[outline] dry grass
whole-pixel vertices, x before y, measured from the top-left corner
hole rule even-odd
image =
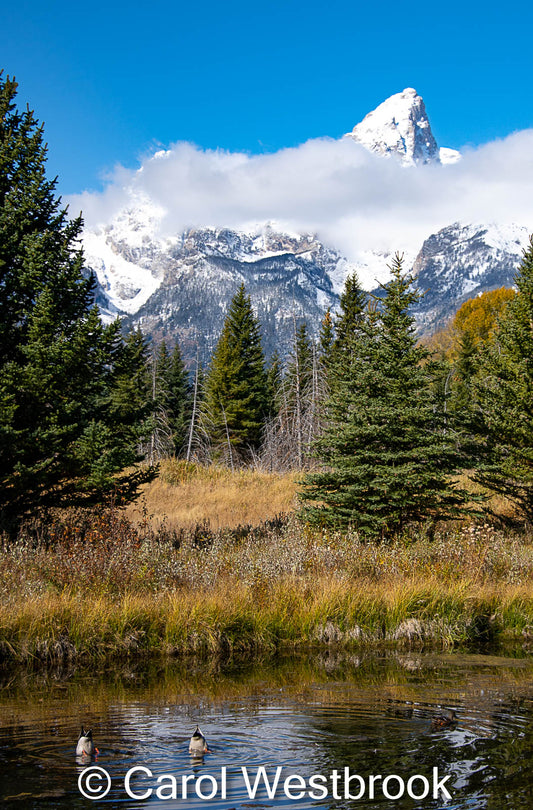
[[[297,477],[192,465],[172,460],[163,465],[161,478],[145,489],[146,506],[126,514],[112,510],[60,514],[55,524],[25,526],[16,542],[5,543],[0,555],[0,660],[74,661],[162,654],[199,655],[268,654],[287,647],[348,648],[371,644],[450,646],[509,638],[528,644],[533,643],[533,537],[501,530],[488,523],[441,524],[429,538],[421,528],[408,531],[388,544],[364,543],[355,532],[313,531],[292,514]]]
[[[515,505],[509,499],[503,495],[497,494],[474,482],[472,479],[475,471],[471,470],[462,473],[455,477],[457,484],[477,498],[481,497],[480,503],[473,500],[470,505],[474,508],[480,508],[507,519],[516,518],[517,514]]]
[[[163,654],[223,655],[269,653],[288,647],[349,648],[367,644],[432,645],[443,647],[507,637],[529,643],[533,636],[533,545],[529,536],[506,534],[487,524],[441,525],[431,541],[423,534],[409,533],[387,545],[366,544],[354,533],[315,532],[293,518],[267,522],[253,529],[211,530],[204,525],[185,530],[155,532],[147,522],[134,527],[120,512],[104,512],[74,515],[38,535],[29,529],[17,542],[4,546],[0,561],[0,652],[6,659],[56,661]]]
[[[223,656],[272,652],[290,648],[348,648],[377,643],[399,646],[426,645],[449,649],[458,643],[489,641],[499,633],[508,637],[517,636],[529,641],[533,612],[533,588],[522,586],[498,588],[466,582],[445,585],[435,580],[421,584],[414,581],[393,583],[385,589],[377,583],[341,582],[321,579],[310,582],[287,580],[278,583],[263,594],[239,584],[220,583],[213,591],[192,592],[185,590],[164,593],[111,597],[107,595],[83,599],[71,590],[0,606],[0,649],[6,659],[55,662],[134,657],[157,654]]]
[[[162,463],[160,476],[144,488],[141,503],[145,505],[144,510],[137,504],[129,507],[127,514],[133,521],[143,520],[145,511],[150,515],[155,527],[165,521],[169,527],[189,527],[206,522],[213,529],[243,525],[255,525],[276,515],[292,511],[295,505],[296,481],[297,476],[293,474],[277,474],[251,470],[240,470],[233,473],[227,468],[214,466],[204,467],[173,459]]]

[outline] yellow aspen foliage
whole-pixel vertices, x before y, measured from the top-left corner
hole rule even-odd
[[[508,303],[516,297],[516,291],[510,288],[501,287],[497,289],[485,292],[464,302],[446,327],[423,341],[429,350],[452,361],[457,358],[461,342],[467,334],[475,347],[485,342],[497,331],[498,320]]]
[[[476,346],[487,341],[497,329],[498,320],[507,305],[516,295],[515,290],[503,287],[486,292],[474,298],[467,300],[458,310],[452,323],[458,338],[464,337],[467,333]],[[457,338],[454,343],[457,345]]]

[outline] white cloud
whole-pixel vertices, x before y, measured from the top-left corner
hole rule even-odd
[[[533,130],[527,130],[463,153],[462,160],[452,165],[401,166],[395,159],[384,159],[369,152],[349,138],[311,140],[298,147],[258,156],[220,151],[204,151],[188,143],[179,143],[144,160],[137,172],[118,167],[103,194],[85,193],[69,199],[72,212],[82,210],[88,227],[108,222],[124,208],[136,205],[138,200],[147,197],[167,212],[159,225],[161,236],[177,234],[187,227],[205,226],[226,227],[248,227],[271,220],[289,229],[314,232],[354,261],[366,250],[415,252],[428,235],[455,221],[517,223],[533,229]]]

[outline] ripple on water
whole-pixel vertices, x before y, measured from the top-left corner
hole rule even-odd
[[[361,775],[431,773],[433,766],[453,775],[455,794],[448,808],[498,806],[500,791],[511,772],[517,786],[509,808],[529,808],[528,799],[520,785],[533,754],[533,688],[523,665],[491,666],[434,659],[424,669],[423,661],[417,669],[374,661],[369,677],[361,667],[336,678],[317,669],[315,682],[306,669],[305,684],[299,686],[295,662],[293,679],[289,687],[277,688],[267,682],[250,686],[245,679],[214,697],[209,691],[187,683],[187,701],[178,698],[180,691],[171,679],[166,694],[153,694],[149,684],[124,690],[121,685],[82,691],[73,684],[36,696],[26,682],[24,691],[4,690],[0,711],[0,793],[6,806],[61,808],[86,806],[77,789],[77,778],[85,767],[76,763],[74,755],[80,724],[92,725],[95,742],[100,751],[97,763],[111,774],[112,788],[106,802],[125,808],[140,807],[124,793],[123,778],[128,769],[142,764],[156,775],[173,774],[178,780],[189,774],[219,776],[226,767],[229,783],[227,800],[218,797],[207,803],[192,795],[187,806],[228,809],[263,804],[280,808],[295,806],[332,807],[332,800],[294,802],[280,791],[270,800],[263,790],[253,799],[248,795],[241,771],[246,768],[252,779],[262,765],[271,779],[280,765],[284,775],[297,774],[307,778],[347,767]],[[190,759],[187,741],[198,722],[206,735],[211,751],[204,759]],[[447,708],[455,708],[459,720],[455,727],[439,730],[432,728],[431,719]],[[350,804],[357,808],[402,806],[378,796],[372,801],[360,800]],[[163,807],[184,807],[183,801],[164,801]],[[139,788],[154,786],[154,779],[138,782]],[[349,801],[337,800],[335,807],[350,806]],[[438,806],[427,799],[423,807]]]

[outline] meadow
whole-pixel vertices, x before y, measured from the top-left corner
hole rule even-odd
[[[58,513],[51,524],[27,523],[16,541],[4,541],[0,562],[0,661],[89,663],[111,659],[190,655],[229,657],[312,649],[347,649],[371,645],[447,649],[507,642],[527,646],[533,641],[533,546],[531,533],[507,531],[481,519],[439,525],[429,533],[422,526],[384,544],[363,542],[355,533],[309,529],[294,513],[296,476],[199,468],[174,461],[163,465],[161,478],[146,487],[142,500],[125,512],[112,508]]]

